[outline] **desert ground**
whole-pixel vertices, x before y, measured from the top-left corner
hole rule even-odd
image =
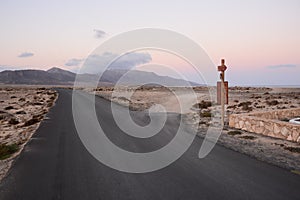
[[[163,111],[181,113],[186,123],[190,124],[192,128],[197,129],[197,133],[199,137],[205,137],[206,131],[209,126],[213,124],[211,117],[216,109],[220,108],[213,99],[215,99],[215,88],[199,87],[193,88],[194,94],[185,88],[173,87],[175,88],[166,88],[158,86],[145,86],[136,88],[130,87],[115,88],[107,86],[94,89],[86,88],[84,90],[127,107],[131,110],[147,111],[151,108],[151,112],[161,112]],[[45,115],[54,104],[58,96],[56,91],[50,88],[40,87],[16,87],[1,86],[0,91],[0,138],[2,151],[6,151],[0,160],[0,181],[11,165],[14,158],[19,154],[26,143],[38,127],[41,121],[45,119]],[[251,156],[256,158],[293,171],[300,174],[300,144],[283,140],[238,130],[235,130],[225,126],[218,143],[231,149]],[[257,111],[262,111],[300,107],[300,88],[278,88],[256,87],[229,87],[229,102],[226,108],[226,117],[225,122],[228,123],[228,115],[232,114],[247,113]],[[180,104],[177,96],[180,100]]]
[[[0,152],[0,180],[5,175],[13,160],[21,151],[26,143],[38,127],[41,121],[45,119],[45,115],[54,104],[57,97],[57,92],[49,88],[39,87],[40,88],[32,87],[12,87],[2,86],[0,90],[0,143],[1,147]]]

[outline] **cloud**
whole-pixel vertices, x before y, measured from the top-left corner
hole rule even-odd
[[[89,74],[90,73],[96,73],[100,72],[104,70],[107,64],[114,60],[114,62],[110,64],[109,68],[107,69],[118,69],[129,70],[141,64],[147,63],[152,61],[152,56],[148,53],[138,53],[134,52],[123,55],[119,57],[121,55],[109,52],[106,52],[100,55],[96,54],[89,56],[86,60],[84,64],[84,70],[87,70]]]
[[[30,52],[24,52],[19,55],[17,56],[21,58],[30,57],[34,56],[34,54]]]
[[[65,66],[79,66],[83,60],[84,59],[79,59],[73,58],[69,60],[65,63]]]
[[[94,29],[96,39],[97,38],[102,38],[107,34],[103,31],[98,29]]]
[[[267,66],[267,68],[272,69],[287,68],[293,68],[297,67],[297,65],[291,64],[284,64],[280,65],[277,65]]]

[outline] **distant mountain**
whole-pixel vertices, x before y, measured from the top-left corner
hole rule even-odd
[[[24,84],[33,85],[37,84],[42,85],[71,85],[75,82],[76,74],[72,72],[55,67],[54,67],[46,71],[40,70],[16,70],[14,71],[8,70],[0,72],[0,84]],[[159,81],[173,86],[179,86],[186,85],[184,80],[172,78],[167,76],[160,76],[152,72],[148,72],[133,70],[122,80],[121,84],[126,85],[139,85],[145,81],[149,83],[154,83]],[[114,84],[128,71],[124,70],[116,69],[112,69],[104,72],[99,82],[99,85],[104,84]],[[86,83],[98,81],[98,76],[94,74],[77,74],[77,81],[81,82]],[[189,83],[194,86],[199,84],[191,82]]]
[[[33,84],[51,85],[62,84],[66,84],[66,82],[62,80],[61,80],[54,75],[46,71],[40,70],[17,70],[13,71],[8,70],[0,72],[0,83],[3,84],[29,84],[29,85]]]
[[[65,70],[55,67],[52,68],[46,71],[49,73],[53,75],[55,75],[56,78],[62,81],[64,80],[65,81],[69,81],[73,82],[75,80],[76,74],[72,72]]]

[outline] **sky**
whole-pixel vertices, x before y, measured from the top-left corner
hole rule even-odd
[[[22,69],[29,68],[45,70],[55,66],[75,71],[92,52],[105,41],[114,36],[124,32],[146,27],[168,29],[185,35],[201,46],[206,52],[216,66],[220,63],[220,58],[225,58],[228,69],[226,73],[226,78],[231,85],[300,85],[300,0],[247,0],[243,1],[235,0],[218,0],[162,1],[157,0],[145,1],[136,0],[118,1],[111,0],[105,1],[94,0],[76,1],[60,1],[56,0],[48,1],[39,0],[11,1],[0,1],[0,70],[11,69]],[[145,62],[153,62],[158,63],[164,60],[184,74],[188,69],[175,60],[166,61],[170,56],[161,56],[154,52],[150,60],[140,53],[125,59],[129,64],[129,59],[135,59],[132,63],[145,64]],[[143,58],[139,63],[136,59],[139,55]],[[156,68],[155,72],[165,74]],[[194,80],[192,74],[190,80]]]

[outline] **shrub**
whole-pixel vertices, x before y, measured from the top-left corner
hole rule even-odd
[[[298,147],[284,147],[284,149],[289,151],[292,152],[296,153],[300,153],[300,148]]]
[[[26,114],[26,112],[22,110],[17,112],[15,113],[17,114]]]
[[[235,105],[230,105],[232,106],[228,106],[227,109],[236,109],[237,106]]]
[[[282,119],[280,119],[282,120],[280,121],[289,122],[289,119],[288,118],[284,118]]]
[[[1,144],[0,147],[0,160],[3,160],[7,158],[12,154],[18,151],[19,148],[17,144],[5,145],[7,144]]]
[[[230,131],[226,134],[230,135],[234,135],[232,136],[237,135],[241,135],[243,133],[240,131]]]
[[[251,140],[256,139],[256,137],[247,135],[245,136],[244,136],[239,137],[243,139],[247,139]]]
[[[252,107],[249,106],[253,103],[248,101],[246,102],[242,102],[238,104],[238,107],[242,107],[242,110],[248,111],[252,111]]]
[[[208,101],[205,101],[203,100],[199,103],[197,103],[193,105],[193,107],[203,109],[205,109],[212,106],[212,102]]]
[[[266,101],[266,104],[270,106],[273,106],[278,104],[280,103],[276,100],[271,100],[273,101]]]
[[[33,117],[33,118],[25,122],[23,126],[26,127],[26,126],[30,126],[34,124],[39,122],[41,120],[35,117]]]
[[[12,106],[8,106],[3,109],[8,110],[14,109],[14,107]]]
[[[16,118],[12,118],[9,120],[9,124],[14,125],[18,124],[19,122]]]
[[[25,98],[20,98],[19,100],[20,102],[24,102],[25,100]]]
[[[204,111],[206,112],[200,113],[201,118],[202,117],[212,117],[212,113],[208,111]]]

